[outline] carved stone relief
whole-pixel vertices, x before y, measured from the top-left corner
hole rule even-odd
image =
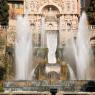
[[[59,0],[61,1],[57,0],[30,0],[29,3],[30,3],[31,11],[33,12],[37,12],[41,6],[43,6],[45,4],[50,3],[51,4],[52,3],[62,8],[63,10],[64,8],[64,0]]]

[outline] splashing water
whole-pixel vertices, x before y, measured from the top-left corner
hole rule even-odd
[[[30,30],[30,24],[28,20],[28,17],[27,16],[21,17],[23,16],[18,16],[17,19],[16,29],[16,33],[15,48],[15,56],[16,70],[16,80],[27,80],[29,77],[29,68],[30,60],[32,56],[31,53],[32,55],[32,50],[31,52],[32,48],[32,36]]]
[[[76,78],[73,70],[69,64],[67,64],[70,76],[70,78],[68,79],[72,80],[76,80]]]
[[[77,34],[76,38],[74,38],[70,39],[70,41],[66,43],[66,46],[64,50],[64,54],[66,62],[70,64],[69,65],[68,70],[71,66],[71,68],[74,72],[76,76],[77,79],[80,80],[93,80],[93,77],[92,77],[94,73],[92,69],[91,71],[91,67],[95,68],[93,67],[95,67],[93,64],[94,60],[94,57],[92,49],[90,43],[89,31],[87,21],[87,17],[85,12],[83,12],[81,17],[80,20]],[[71,75],[69,76],[74,76],[72,75],[74,74],[70,73]],[[69,79],[75,79],[73,78],[75,77],[71,78]]]
[[[91,63],[93,59],[94,56],[93,55],[92,50],[90,44],[90,39],[88,34],[89,32],[88,26],[86,13],[84,12],[83,11],[81,18],[80,19],[78,31],[76,42],[77,46],[77,54],[78,52],[76,59],[77,57],[76,61],[77,59],[76,67],[77,65],[77,71],[78,79],[81,80],[87,80],[91,79],[91,73],[90,75],[91,70],[90,72],[90,67],[92,63]]]
[[[64,56],[64,62],[65,60],[67,64],[68,63],[67,65],[69,73],[69,80],[76,80],[77,79],[76,74],[77,70],[76,72],[76,53],[77,55],[76,49],[75,40],[73,38],[71,39],[68,41],[67,40],[64,50],[64,54],[63,52]]]

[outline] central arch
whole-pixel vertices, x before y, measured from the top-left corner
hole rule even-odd
[[[59,12],[60,15],[62,11],[62,10],[58,5],[54,4],[45,4],[39,8],[39,13],[42,14],[43,9],[48,6],[52,6],[52,7],[57,9]]]
[[[60,17],[61,16],[59,16],[61,12],[61,8],[58,6],[54,4],[44,4],[39,10],[40,14],[42,14],[42,20],[43,24],[42,25],[44,24],[46,26],[41,26],[44,27],[44,30],[41,31],[44,31],[40,33],[42,33],[41,42],[42,43],[44,43],[43,46],[47,47],[47,43],[46,45],[47,41],[47,35],[49,33],[50,34],[52,31],[52,36],[54,34],[55,35],[56,33],[57,37],[56,40],[57,38],[57,48],[59,44],[59,26],[60,22],[59,24]],[[48,35],[49,38],[50,35]]]

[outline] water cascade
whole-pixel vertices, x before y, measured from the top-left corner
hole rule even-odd
[[[76,80],[75,74],[73,70],[69,64],[67,64],[69,72],[69,76],[70,74],[69,79],[72,80]]]
[[[56,33],[50,32],[48,32],[47,35],[47,40],[48,54],[48,63],[53,64],[57,63],[56,62],[56,57],[55,53],[57,48],[57,33],[55,32]]]
[[[29,72],[30,60],[32,57],[32,50],[31,52],[32,48],[32,37],[30,29],[30,24],[28,20],[28,17],[27,16],[21,17],[23,16],[18,16],[17,19],[16,28],[16,32],[15,47],[15,57],[16,71],[16,80],[28,80],[29,76]]]
[[[44,39],[45,35],[45,17],[42,17],[41,22],[41,47],[44,48],[44,43],[45,37]]]

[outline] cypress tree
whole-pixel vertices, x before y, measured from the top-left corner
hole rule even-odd
[[[87,11],[89,22],[89,24],[94,25],[95,25],[95,0],[91,0],[90,6],[88,7]]]
[[[8,26],[9,16],[8,9],[9,11],[8,0],[0,0],[0,25],[3,26]]]

